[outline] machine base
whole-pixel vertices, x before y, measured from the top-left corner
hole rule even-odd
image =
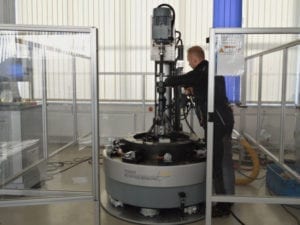
[[[205,203],[199,205],[199,212],[191,215],[187,214],[182,215],[181,211],[178,209],[166,209],[160,210],[159,216],[151,217],[147,217],[143,216],[140,212],[141,208],[127,205],[125,205],[122,207],[114,207],[110,202],[107,194],[105,190],[101,190],[101,205],[104,210],[109,214],[119,219],[132,223],[146,225],[158,225],[156,224],[165,225],[176,225],[193,223],[205,219]]]

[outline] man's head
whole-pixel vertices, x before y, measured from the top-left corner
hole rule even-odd
[[[199,46],[193,46],[187,50],[188,55],[187,53],[187,59],[189,63],[189,64],[193,69],[201,62],[205,59],[205,53],[203,49]]]

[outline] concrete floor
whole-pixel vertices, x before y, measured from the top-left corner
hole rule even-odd
[[[73,225],[95,225],[96,218],[95,217],[95,212],[96,208],[94,203],[90,202],[75,202],[70,203],[60,203],[47,205],[1,208],[0,213],[0,225],[64,225],[68,224]],[[284,211],[280,206],[274,205],[252,204],[236,204],[233,209],[234,213],[247,225],[297,225],[297,221]],[[131,224],[117,219],[109,215],[105,211],[101,210],[101,225],[133,225]],[[238,225],[239,223],[231,216],[227,217],[227,218],[213,219],[213,225]],[[190,225],[204,225],[205,221],[200,221]],[[293,213],[299,216],[299,210],[291,209]]]
[[[73,225],[96,225],[96,210],[100,210],[94,202],[71,202],[21,207],[8,207],[0,208],[0,225],[64,225],[68,224]],[[291,216],[279,205],[251,204],[235,204],[232,210],[246,225],[297,225],[296,220]],[[91,165],[88,160],[77,165],[66,171],[53,175],[48,177],[48,179],[40,190],[86,191],[91,191]],[[240,195],[264,196],[267,193],[265,189],[265,179],[254,181],[254,182],[247,186],[237,188],[236,192]],[[83,158],[90,155],[90,151],[67,150],[62,154],[57,156],[49,161],[71,161],[75,158]],[[132,224],[117,219],[111,216],[102,209],[100,215],[101,225],[130,225]],[[240,224],[231,216],[224,218],[213,219],[213,225],[236,225]],[[300,209],[288,208],[300,219]],[[206,221],[200,221],[190,225],[204,225]],[[103,182],[103,173],[101,173],[101,179]],[[59,171],[64,168],[58,168]],[[264,171],[261,172],[263,176]]]

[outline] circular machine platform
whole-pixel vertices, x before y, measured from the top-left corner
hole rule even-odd
[[[182,215],[181,211],[178,209],[170,209],[160,210],[159,216],[151,217],[147,217],[143,216],[140,212],[140,208],[132,206],[126,205],[122,207],[116,207],[112,205],[107,194],[105,190],[101,190],[101,206],[106,212],[112,216],[130,223],[146,225],[176,225],[193,223],[205,219],[205,204],[199,205],[199,209],[197,213],[191,215],[187,214]]]
[[[206,156],[197,153],[202,150],[202,146],[192,139],[187,135],[179,133],[173,133],[158,140],[152,134],[146,133],[142,133],[122,139],[103,149],[103,164],[105,180],[105,188],[101,192],[101,205],[108,213],[117,218],[131,223],[149,225],[155,224],[168,225],[193,223],[204,218],[205,182]],[[170,155],[170,159],[166,156],[166,155]]]

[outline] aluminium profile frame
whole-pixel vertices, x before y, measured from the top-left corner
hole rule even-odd
[[[212,202],[233,202],[254,203],[277,204],[299,204],[300,200],[299,199],[280,197],[265,198],[257,197],[226,196],[218,196],[212,194],[213,170],[212,166],[213,162],[213,131],[214,133],[213,125],[213,121],[208,120],[207,131],[207,160],[206,183],[206,216],[205,225],[211,225],[212,220],[211,215]],[[216,43],[216,35],[223,34],[300,34],[300,28],[226,28],[215,28],[217,29],[210,28],[210,46],[209,67],[208,92],[208,115],[214,113],[214,91],[215,83],[214,78],[216,74],[216,51],[215,47]]]
[[[284,163],[285,134],[284,131],[287,104],[286,98],[287,82],[287,75],[288,53],[289,49],[296,46],[300,45],[300,39],[287,43],[252,55],[245,57],[246,61],[257,58],[259,59],[259,83],[258,92],[257,117],[256,139],[253,138],[242,129],[240,131],[244,131],[244,135],[263,152],[267,155],[284,170],[285,170],[297,180],[300,182],[300,177],[297,172],[292,169]],[[282,68],[281,75],[282,75],[281,82],[282,80],[281,88],[282,86],[281,93],[281,104],[280,109],[281,107],[280,120],[280,142],[279,157],[277,157],[271,152],[259,143],[258,135],[261,129],[261,115],[262,101],[261,97],[262,81],[262,77],[263,57],[266,55],[271,54],[275,52],[279,52],[282,51]],[[245,96],[242,97],[245,106],[247,104]],[[246,87],[246,83],[243,83],[244,90]]]
[[[95,224],[100,225],[100,212],[99,208],[100,202],[99,186],[100,188],[99,169],[99,126],[98,111],[99,113],[98,94],[99,90],[98,83],[98,39],[97,28],[93,27],[86,27],[64,26],[43,26],[21,25],[0,24],[0,31],[31,32],[55,32],[78,33],[83,33],[90,34],[91,41],[90,44],[90,55],[91,77],[91,86],[92,124],[92,159],[93,163],[92,172],[93,173],[92,190],[91,195],[81,196],[72,196],[52,198],[44,198],[24,200],[14,200],[0,201],[0,207],[24,206],[35,205],[49,204],[61,202],[88,201],[96,201],[96,207]],[[64,196],[65,192],[57,192]],[[42,75],[45,80],[45,74],[43,73]],[[81,192],[74,192],[72,193],[77,194]],[[45,135],[46,130],[42,133]]]

